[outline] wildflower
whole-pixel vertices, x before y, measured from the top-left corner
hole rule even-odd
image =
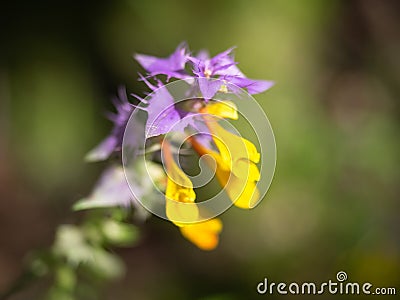
[[[265,91],[274,85],[274,82],[270,81],[250,79],[246,77],[244,73],[237,67],[237,62],[234,61],[232,53],[234,47],[231,48],[210,58],[207,52],[203,51],[196,56],[189,55],[187,51],[187,46],[183,43],[178,46],[172,55],[166,58],[160,58],[136,53],[135,58],[152,77],[162,74],[167,76],[167,81],[171,78],[186,79],[193,76],[198,79],[199,86],[203,97],[207,100],[212,98],[218,91],[228,91],[227,85],[231,92],[238,93],[240,90],[234,87],[245,89],[251,94],[257,94]],[[192,67],[192,74],[184,70],[187,62],[191,63]],[[220,81],[211,80],[209,79],[220,79]]]
[[[199,82],[201,91],[203,95],[207,100],[213,97],[217,91],[227,91],[228,85],[232,92],[237,93],[239,89],[235,89],[235,86],[245,89],[251,94],[255,94],[263,92],[273,86],[274,82],[270,81],[249,79],[241,72],[232,56],[233,47],[209,59],[208,53],[202,52],[200,56],[196,57],[190,57],[189,60],[192,64],[194,69],[193,72],[200,80]],[[211,78],[217,78],[221,81],[212,81]],[[223,82],[229,83],[225,86]]]
[[[233,67],[238,64],[232,60],[229,56],[234,48],[231,48],[219,54],[210,59],[207,52],[203,51],[199,56],[195,57],[191,57],[189,59],[192,63],[194,69],[193,72],[196,76],[210,78],[216,75],[231,75]]]
[[[119,90],[119,98],[113,99],[117,113],[108,116],[115,124],[109,136],[98,146],[87,155],[87,160],[106,160],[113,152],[121,149],[122,137],[131,114],[133,124],[129,123],[129,135],[124,137],[124,150],[126,141],[133,150],[128,155],[133,164],[128,169],[125,165],[125,174],[129,180],[131,191],[126,181],[121,167],[111,166],[105,173],[89,197],[77,203],[77,209],[101,206],[118,205],[126,206],[137,203],[141,198],[154,199],[151,184],[144,172],[143,164],[158,166],[149,171],[161,178],[161,189],[165,192],[165,215],[177,227],[185,238],[203,250],[212,250],[218,245],[222,224],[220,219],[214,218],[203,221],[208,212],[201,211],[192,181],[180,167],[173,154],[172,144],[169,140],[169,133],[178,132],[200,156],[207,154],[205,161],[210,162],[210,157],[214,159],[216,167],[215,176],[231,201],[238,207],[246,209],[253,208],[261,196],[257,186],[261,176],[257,165],[260,160],[260,154],[254,144],[248,140],[224,128],[220,121],[225,119],[238,120],[237,106],[230,100],[219,101],[213,100],[217,93],[232,93],[238,95],[245,89],[251,94],[261,93],[272,86],[274,82],[247,78],[237,66],[232,54],[233,47],[211,58],[204,51],[195,56],[190,54],[185,44],[180,44],[170,56],[162,58],[136,53],[135,58],[148,73],[139,77],[149,88],[152,92],[145,98],[134,95],[141,103],[137,106],[130,104],[124,91]],[[182,79],[182,85],[171,91],[159,75],[167,76],[167,81],[173,78]],[[156,149],[157,153],[147,153],[138,151],[141,146]],[[158,165],[160,148],[162,158],[165,163],[166,172]],[[140,110],[145,111],[147,115],[146,122],[137,116]]]

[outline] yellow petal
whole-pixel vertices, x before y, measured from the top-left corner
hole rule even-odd
[[[234,176],[232,176],[225,187],[225,190],[234,204],[236,206],[243,209],[249,209],[254,207],[259,200],[260,196],[259,192],[256,186],[257,183],[254,181],[244,180]]]
[[[213,124],[214,133],[219,137],[214,137],[214,141],[221,154],[222,161],[225,165],[225,169],[229,167],[232,173],[236,176],[243,179],[251,181],[259,181],[260,175],[258,168],[254,163],[260,161],[260,156],[254,144],[243,138],[235,135],[227,131],[217,124]]]
[[[169,220],[179,227],[187,225],[188,223],[192,223],[197,222],[199,217],[199,213],[197,205],[193,203],[187,203],[177,202],[176,200],[172,200],[166,197],[166,214]]]
[[[218,124],[219,123],[215,120],[206,119],[206,123],[210,130],[213,135],[213,139],[222,157],[228,165],[229,164],[242,158],[247,159],[255,163],[258,163],[260,159],[260,154],[259,154],[255,145],[246,139],[239,136],[228,131]]]
[[[198,247],[203,250],[211,250],[215,249],[218,244],[219,240],[219,234],[222,229],[222,223],[219,218],[215,218],[203,222],[194,224],[186,225],[180,228],[180,230],[183,236]]]
[[[250,161],[240,160],[241,170],[236,173],[241,173],[241,177],[236,176],[233,172],[227,171],[219,167],[221,163],[221,158],[220,160],[217,155],[215,159],[217,163],[216,176],[222,188],[224,189],[235,206],[245,209],[253,208],[259,199],[259,192],[256,186],[257,182],[260,178],[260,174],[258,169],[256,165]]]
[[[215,160],[217,165],[216,172],[216,176],[222,188],[224,189],[235,206],[246,209],[252,208],[259,200],[260,195],[256,185],[260,177],[260,175],[257,165],[250,161],[245,159],[239,159],[234,167],[236,172],[232,172],[226,169],[224,161],[220,155],[214,151],[208,149],[196,141],[195,138],[191,138],[191,142],[195,151],[202,155],[207,154],[212,156]]]
[[[196,197],[196,195],[193,189],[193,184],[187,176],[178,166],[175,162],[168,145],[165,141],[163,148],[167,169],[167,173],[166,202],[166,215],[172,222],[178,226],[181,226],[185,223],[196,222],[198,219],[198,207],[194,204]]]
[[[260,173],[258,168],[256,164],[246,159],[240,159],[235,163],[233,172],[237,177],[250,181],[259,181],[260,179]]]
[[[230,169],[231,171],[230,165],[227,165],[220,154],[212,150],[205,147],[200,143],[193,137],[189,139],[192,145],[194,150],[201,156],[206,155],[206,154],[211,156],[215,161],[217,165],[216,171],[216,175],[218,179],[224,181],[224,180],[228,181],[230,174]],[[205,159],[206,163],[210,163],[208,159]]]
[[[228,118],[236,120],[238,119],[237,107],[236,106],[233,102],[229,101],[213,101],[209,103],[208,103],[204,109],[202,109],[202,112],[213,115],[218,116],[222,118]]]

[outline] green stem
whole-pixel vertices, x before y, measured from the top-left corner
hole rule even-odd
[[[32,271],[28,270],[27,270],[22,273],[6,291],[0,294],[0,300],[5,300],[7,299],[18,292],[24,289],[31,284],[34,280],[38,278]]]

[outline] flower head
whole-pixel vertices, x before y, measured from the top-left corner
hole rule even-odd
[[[199,79],[200,89],[204,98],[208,100],[212,98],[218,90],[225,91],[227,86],[223,84],[224,81],[229,84],[231,91],[235,93],[240,91],[234,87],[245,89],[251,94],[257,94],[265,91],[274,85],[274,82],[270,81],[250,79],[246,77],[242,71],[237,66],[238,63],[234,60],[232,53],[235,47],[233,47],[210,58],[207,52],[201,51],[197,56],[189,55],[186,44],[182,43],[176,49],[168,58],[160,58],[136,53],[135,58],[143,67],[147,71],[149,76],[166,75],[168,79],[172,78],[185,79],[193,76]],[[191,73],[185,70],[185,66],[188,61],[192,67]],[[222,81],[206,80],[215,78]]]
[[[217,78],[230,84],[229,87],[235,93],[235,86],[245,89],[251,94],[255,94],[263,92],[273,86],[274,82],[270,81],[249,79],[244,74],[237,66],[237,62],[235,62],[232,54],[233,48],[231,48],[211,58],[209,58],[207,53],[203,52],[198,57],[190,57],[189,60],[193,66],[193,72],[197,77],[202,78],[200,82],[200,88],[205,98],[209,99],[213,97],[217,91],[226,89],[226,85],[222,85],[221,81],[204,80],[206,79]]]
[[[205,161],[216,166],[215,176],[228,197],[226,203],[231,204],[228,198],[238,207],[246,209],[254,207],[261,197],[257,185],[261,175],[257,165],[261,157],[255,145],[248,140],[225,128],[222,124],[225,119],[237,120],[239,116],[235,103],[229,100],[229,94],[242,95],[245,88],[249,94],[261,93],[273,85],[272,81],[248,79],[238,67],[238,63],[233,58],[233,47],[211,58],[204,50],[197,55],[190,54],[186,45],[181,43],[170,56],[162,58],[136,53],[135,58],[148,73],[139,78],[149,87],[150,93],[144,98],[134,95],[140,102],[137,106],[130,104],[124,90],[119,89],[119,97],[113,100],[117,112],[109,115],[114,124],[111,134],[98,146],[87,155],[87,160],[105,160],[115,151],[120,150],[124,141],[124,147],[135,151],[128,151],[129,160],[133,162],[130,169],[125,165],[125,174],[120,166],[110,167],[104,174],[90,196],[77,204],[78,209],[100,206],[120,205],[127,206],[138,202],[136,198],[152,199],[152,192],[148,178],[144,174],[145,166],[156,166],[155,173],[160,174],[161,190],[166,193],[157,194],[165,198],[165,206],[160,206],[167,219],[178,227],[184,237],[202,250],[212,250],[217,246],[222,228],[221,220],[210,214],[207,206],[200,206],[196,188],[191,179],[181,168],[174,154],[174,145],[169,139],[177,132],[186,148],[191,147],[200,156],[205,155]],[[165,84],[173,78],[182,80],[177,88],[172,90]],[[217,94],[226,96],[225,100],[215,100]],[[147,119],[140,118],[140,111],[146,111]],[[147,145],[151,149],[157,152],[146,152]],[[165,170],[160,167],[160,159],[165,165]],[[126,127],[130,134],[123,137]],[[192,158],[197,158],[191,150]],[[126,182],[125,175],[131,185]],[[205,219],[209,214],[211,219]]]

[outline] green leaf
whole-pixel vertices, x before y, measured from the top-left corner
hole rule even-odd
[[[119,257],[100,248],[98,248],[93,250],[93,260],[88,262],[85,267],[88,267],[100,277],[107,279],[114,279],[119,278],[123,276],[125,272],[125,268],[124,264]]]
[[[89,261],[93,260],[92,247],[86,240],[84,235],[79,227],[74,225],[61,225],[58,229],[56,235],[56,239],[52,249],[56,255],[66,257],[67,261],[74,266],[76,266],[83,262]]]
[[[71,292],[75,289],[76,283],[76,273],[74,269],[67,265],[62,265],[57,268],[56,273],[56,285],[60,288],[66,291],[71,291]]]
[[[119,246],[126,246],[131,245],[138,240],[139,234],[137,227],[131,224],[124,223],[118,222],[114,220],[108,219],[102,223],[101,229],[106,241],[111,244]]]
[[[112,207],[116,206],[115,204],[111,204],[110,202],[105,201],[101,199],[96,200],[94,199],[83,198],[74,204],[72,208],[75,211],[91,209],[95,208],[99,208]]]

